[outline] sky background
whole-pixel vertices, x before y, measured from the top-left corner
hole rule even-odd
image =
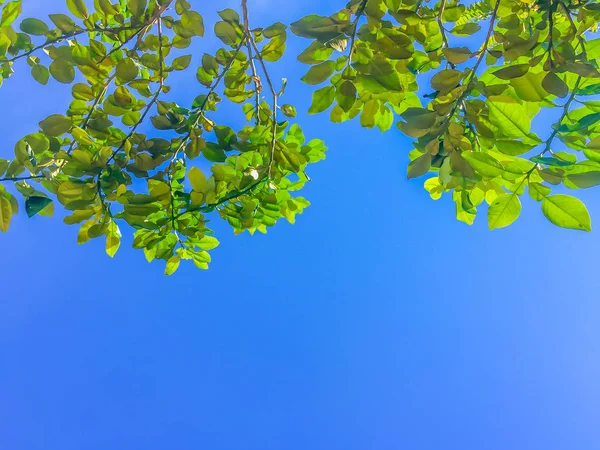
[[[538,205],[525,198],[522,217],[510,228],[489,233],[484,212],[471,227],[456,221],[449,196],[433,203],[419,180],[405,181],[410,141],[394,129],[385,134],[360,128],[357,123],[330,124],[326,115],[306,117],[311,89],[298,80],[307,68],[294,61],[306,42],[290,36],[289,54],[273,68],[274,78],[289,77],[285,100],[296,105],[306,136],[323,138],[330,148],[327,160],[309,168],[313,182],[303,192],[312,203],[294,226],[281,222],[265,236],[237,236],[217,219],[213,223],[222,242],[207,273],[184,263],[176,275],[164,278],[162,263],[147,264],[141,251],[132,250],[128,234],[114,261],[104,254],[102,240],[76,246],[77,227],[64,225],[60,218],[16,216],[9,233],[0,235],[0,447],[12,450],[160,450],[164,449],[259,450],[413,450],[600,449],[600,319],[598,261],[600,230],[588,234],[558,229],[545,220]],[[0,157],[11,157],[14,143],[50,114],[67,110],[70,88],[53,83],[45,88],[31,80],[23,63],[0,90]],[[276,20],[288,23],[309,13],[332,13],[343,1],[276,2],[272,0],[251,0],[253,26],[267,25]],[[25,18],[65,10],[63,1],[24,0]],[[184,105],[203,90],[191,73],[176,80],[174,87]],[[578,193],[588,205],[594,221],[600,221],[597,190]],[[201,53],[216,48],[211,38],[196,43],[194,62],[199,65]],[[193,0],[211,30],[215,16],[211,6]],[[219,7],[236,6],[238,1],[217,1]],[[549,129],[537,129],[545,137]]]

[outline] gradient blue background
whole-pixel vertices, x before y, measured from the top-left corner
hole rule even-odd
[[[202,449],[221,450],[413,450],[600,449],[600,309],[598,298],[600,230],[589,234],[560,230],[547,223],[535,202],[525,200],[523,216],[509,229],[487,232],[485,214],[471,228],[455,220],[451,199],[431,202],[420,181],[404,181],[410,141],[395,130],[385,134],[362,129],[355,123],[332,126],[325,117],[300,114],[308,137],[323,137],[330,147],[327,160],[309,170],[313,181],[304,192],[313,204],[294,226],[282,223],[263,236],[237,236],[219,221],[214,224],[223,245],[214,251],[211,270],[202,273],[186,263],[174,277],[162,277],[163,264],[146,264],[142,252],[131,250],[129,236],[114,261],[104,255],[101,241],[76,246],[77,228],[64,225],[59,219],[16,217],[9,233],[0,235],[0,448],[10,450]],[[67,108],[69,88],[53,83],[45,88],[32,81],[22,63],[0,90],[0,155],[11,157],[14,141],[37,128],[38,120]],[[330,13],[343,2],[252,0],[254,26],[291,21],[311,12]],[[311,89],[297,80],[306,68],[294,61],[304,42],[291,37],[288,57],[273,69],[277,80],[286,75],[290,81],[285,100],[307,111]],[[25,1],[25,18],[64,10],[63,1]],[[192,72],[174,80],[181,103],[201,92]],[[596,221],[600,220],[597,190],[581,193]],[[213,7],[194,1],[210,30],[215,18]],[[202,51],[216,48],[211,38],[196,43],[196,64]],[[218,2],[218,7],[237,6],[237,1]]]

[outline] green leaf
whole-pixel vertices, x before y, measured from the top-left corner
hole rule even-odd
[[[0,28],[7,27],[11,25],[16,19],[22,11],[22,0],[10,2],[3,7],[2,11],[2,15],[0,21]]]
[[[531,198],[536,201],[542,201],[545,197],[549,195],[551,191],[550,187],[534,182],[530,182],[528,186],[529,188],[529,193]]]
[[[425,130],[431,128],[436,122],[438,117],[436,113],[422,108],[409,108],[400,115],[410,126],[418,129]]]
[[[529,64],[519,64],[517,65],[509,66],[496,71],[493,74],[498,78],[505,80],[510,80],[516,78],[522,77],[528,72],[530,67]]]
[[[5,173],[9,166],[9,161],[2,159],[0,159],[0,177],[5,174]]]
[[[69,17],[63,14],[50,14],[49,17],[54,24],[58,29],[64,33],[70,33],[74,31],[78,28],[74,21]]]
[[[553,72],[548,72],[545,76],[542,82],[542,87],[549,93],[555,95],[562,98],[566,97],[569,93],[569,89],[565,82],[560,78]]]
[[[514,140],[496,140],[496,146],[497,150],[507,155],[514,156],[518,156],[526,153],[532,150],[536,145],[527,144],[523,142]]]
[[[179,256],[172,256],[167,262],[165,271],[165,275],[169,276],[176,272],[179,267],[180,263],[181,260]]]
[[[289,104],[285,104],[281,106],[281,110],[284,115],[291,118],[295,117],[297,113],[296,108],[292,105]]]
[[[280,36],[276,36],[267,44],[263,47],[262,52],[262,56],[264,60],[271,62],[275,62],[279,60],[283,55],[285,51],[285,41],[284,37]]]
[[[333,73],[335,69],[335,61],[326,61],[310,68],[308,72],[302,77],[302,81],[310,85],[316,85],[321,83],[328,79]]]
[[[240,23],[240,16],[235,10],[228,8],[225,9],[218,12],[219,16],[225,21],[232,24],[236,25]]]
[[[481,152],[463,152],[462,157],[467,160],[470,166],[482,175],[492,178],[502,175],[504,169],[501,163],[487,153]]]
[[[293,33],[299,36],[307,38],[312,38],[316,39],[322,43],[325,43],[336,38],[343,37],[344,24],[335,21],[329,17],[314,15],[309,15],[291,24],[290,28]]]
[[[436,177],[428,179],[424,182],[424,187],[429,193],[432,199],[436,200],[440,199],[444,191],[444,188],[440,181],[439,177]]]
[[[408,169],[407,179],[411,179],[419,177],[426,174],[429,170],[431,166],[432,157],[430,153],[425,153],[414,160],[409,164]]]
[[[234,46],[238,40],[238,36],[235,28],[230,23],[222,21],[218,21],[214,27],[214,31],[217,37],[225,44],[230,46]]]
[[[128,0],[127,4],[128,8],[134,18],[141,18],[144,14],[146,7],[147,0]]]
[[[297,58],[299,62],[306,64],[317,64],[326,60],[330,57],[333,52],[333,48],[329,47],[318,41],[313,41],[308,48],[305,49]]]
[[[557,131],[562,132],[560,133],[566,132],[570,132],[583,130],[591,126],[595,126],[600,119],[600,113],[592,113],[594,114],[589,114],[585,116],[580,119],[573,125],[565,123],[561,124]]]
[[[515,193],[510,194],[499,195],[490,206],[488,210],[488,225],[490,230],[506,227],[510,225],[519,217],[522,207],[519,198]]]
[[[48,27],[42,20],[32,18],[28,18],[23,20],[20,25],[20,30],[26,33],[37,36],[42,36],[46,35],[49,31]]]
[[[121,233],[117,224],[113,221],[111,221],[106,230],[106,242],[105,246],[107,255],[112,258],[115,256],[120,247],[121,243]]]
[[[50,204],[52,203],[52,200],[46,197],[38,196],[31,196],[26,199],[25,207],[27,215],[30,218],[36,215]]]
[[[219,241],[215,238],[211,236],[203,236],[201,240],[199,242],[195,243],[196,246],[206,251],[211,250],[219,246]]]
[[[571,161],[566,161],[553,157],[545,157],[538,156],[530,158],[532,162],[549,166],[553,166],[560,167],[571,166],[575,163]]]
[[[322,112],[326,110],[330,107],[333,102],[335,94],[335,90],[333,86],[327,86],[323,88],[313,92],[312,98],[312,102],[308,112],[310,114],[316,114]]]
[[[567,179],[579,188],[587,188],[594,187],[600,185],[600,171],[592,171],[580,173],[571,174],[567,175]]]
[[[0,231],[7,232],[10,226],[11,221],[12,217],[12,206],[10,200],[4,196],[0,196]]]
[[[42,130],[47,136],[56,137],[68,132],[71,128],[72,124],[71,120],[61,115],[56,114],[50,116],[39,123],[39,125]]]
[[[459,36],[469,36],[474,34],[480,30],[482,28],[478,24],[470,22],[471,23],[465,23],[467,24],[457,26],[450,31],[451,33],[456,35]]]
[[[204,36],[204,24],[203,19],[201,15],[195,11],[188,11],[182,15],[181,20],[183,27],[192,31],[195,35],[200,37]]]
[[[191,55],[186,55],[175,58],[173,61],[172,66],[174,70],[185,70],[190,65],[192,57]]]
[[[188,176],[193,189],[195,192],[204,193],[207,187],[207,181],[206,177],[200,169],[196,167],[192,167],[188,172]]]
[[[52,62],[49,67],[50,73],[56,80],[62,83],[67,84],[72,83],[75,77],[75,71],[73,67],[64,60],[59,59]]]
[[[559,227],[578,230],[591,231],[591,219],[588,211],[583,202],[576,198],[571,196],[561,194],[545,197],[542,203],[542,212],[548,220]]]
[[[118,79],[122,84],[127,83],[137,78],[139,71],[137,64],[130,58],[126,58],[119,61],[116,70],[116,74]]]
[[[446,48],[442,49],[442,51],[447,60],[453,64],[457,65],[465,62],[469,59],[474,55],[470,49],[466,47],[461,47],[457,48]]]
[[[84,0],[67,0],[67,6],[71,13],[75,16],[81,19],[85,19],[89,16],[86,4],[85,4]]]
[[[363,87],[365,91],[375,94],[386,94],[391,91],[400,92],[405,91],[399,75],[396,71],[386,75],[361,75],[359,78],[360,83]]]
[[[50,74],[48,68],[40,64],[37,64],[32,67],[31,72],[32,75],[34,79],[38,82],[43,85],[45,85],[48,83]]]
[[[542,81],[545,73],[541,72],[535,73],[531,71],[518,78],[514,78],[510,80],[510,84],[513,88],[518,98],[524,101],[535,102],[540,102],[547,98],[547,93],[542,86]]]
[[[530,131],[531,121],[524,109],[519,103],[508,97],[490,96],[487,104],[489,109],[490,117],[491,122],[499,128],[505,136],[512,137],[523,137],[528,135]]]
[[[433,76],[431,80],[431,85],[433,89],[440,91],[448,91],[454,88],[459,84],[463,77],[463,72],[457,70],[451,69],[444,69]]]

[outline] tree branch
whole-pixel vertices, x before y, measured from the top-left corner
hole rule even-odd
[[[488,29],[484,43],[481,49],[476,62],[469,76],[464,90],[455,103],[444,123],[446,127],[458,109],[463,103],[467,96],[470,92],[476,76],[476,73],[484,58],[493,32],[497,15],[501,1],[500,0],[496,0],[496,4],[490,19],[490,25]]]
[[[5,61],[10,62],[14,62],[22,58],[29,56],[37,51],[60,41],[78,36],[85,33],[93,33],[116,34],[122,31],[137,29],[137,27],[125,27],[109,28],[104,28],[96,27],[89,29],[83,29],[70,33],[66,33],[56,38],[50,40],[43,44],[39,45],[28,51],[22,54],[16,56]]]
[[[42,175],[32,175],[30,176],[22,176],[12,177],[0,178],[0,182],[13,182],[29,180],[34,179],[39,179],[46,178]]]
[[[277,138],[277,117],[278,99],[278,95],[270,78],[264,61],[254,39],[250,40],[254,48],[266,79],[268,86],[273,98],[272,113],[272,136],[270,158],[267,174],[270,181],[272,177],[272,167],[274,160],[274,156]]]
[[[191,137],[192,130],[198,126],[201,117],[203,117],[205,109],[211,96],[215,91],[226,74],[230,69],[237,56],[244,44],[244,40],[241,40],[228,63],[223,70],[218,76],[206,95],[206,97],[203,102],[197,110],[198,116],[190,127],[190,130],[182,140],[174,154],[174,158],[178,155]]]
[[[355,40],[358,29],[358,24],[363,14],[369,0],[363,0],[360,5],[356,13],[356,16],[353,25],[353,31],[351,35],[349,45],[350,49],[349,53],[347,66],[351,64],[352,57],[354,53],[355,49]]]
[[[246,0],[243,0],[242,4],[243,14],[244,38],[248,52],[248,56],[252,73],[252,78],[254,82],[255,90],[255,116],[256,114],[255,122],[257,126],[260,122],[260,93],[262,89],[262,85],[259,76],[258,76],[252,50],[251,41],[252,37],[249,25],[248,8],[247,10]]]
[[[116,77],[116,73],[108,78],[101,91],[95,99],[88,114],[85,119],[81,126],[81,128],[85,130],[88,125],[95,110],[98,105],[102,100],[107,91],[109,86]],[[75,146],[77,141],[73,140],[73,141],[70,145],[69,149],[66,151],[69,156],[73,150]]]

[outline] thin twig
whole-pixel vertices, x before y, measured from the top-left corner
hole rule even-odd
[[[105,60],[109,58],[115,53],[120,50],[126,45],[135,37],[137,36],[150,25],[144,25],[134,33],[125,40],[118,45],[119,46],[114,47],[100,60],[98,64],[102,64]]]
[[[251,33],[249,23],[249,18],[247,4],[247,0],[242,0],[243,19],[244,31],[244,38],[248,53],[249,62],[252,73],[252,78],[255,88],[255,122],[257,126],[260,122],[260,93],[262,89],[262,85],[256,69],[251,43]]]
[[[251,42],[263,71],[268,86],[273,98],[272,115],[272,137],[270,157],[267,173],[270,181],[272,178],[272,169],[277,139],[277,113],[278,103],[277,105],[278,95],[270,78],[264,60],[253,38]]]
[[[185,135],[178,147],[174,153],[174,159],[187,143],[191,136],[193,129],[197,127],[201,119],[204,115],[205,108],[207,107],[210,97],[215,91],[226,74],[231,68],[239,53],[244,45],[244,40],[241,40],[237,47],[236,47],[232,56],[228,63],[224,68],[222,72],[218,75],[206,96],[203,102],[197,110],[198,116],[190,127],[190,131]]]
[[[214,203],[189,209],[179,214],[175,218],[177,219],[184,215],[188,213],[205,211],[207,210],[216,208],[226,203],[248,194],[256,188],[263,183],[269,181],[268,177],[262,177],[246,188],[241,191],[236,191],[224,197],[218,201]]]
[[[350,39],[349,45],[350,49],[346,66],[347,68],[351,63],[352,59],[355,49],[355,42],[356,36],[358,29],[358,24],[363,14],[367,4],[369,0],[363,0],[358,9],[356,13],[355,19],[353,23],[353,30],[351,34]]]
[[[71,33],[67,33],[55,38],[48,41],[43,44],[39,45],[28,51],[5,61],[14,62],[22,58],[29,56],[37,51],[60,41],[78,36],[85,33],[102,33],[106,34],[111,33],[116,34],[122,31],[135,29],[138,27],[128,27],[106,28],[101,28],[97,27],[90,29],[82,29]]]
[[[114,74],[108,78],[101,91],[96,97],[94,102],[91,107],[90,112],[89,112],[81,126],[81,128],[85,130],[87,127],[95,110],[98,105],[102,100],[107,91],[109,86],[116,76],[116,74]],[[68,149],[66,154],[70,155],[76,145],[77,141],[73,140]]]
[[[484,58],[494,29],[496,19],[500,4],[500,0],[497,0],[492,14],[490,20],[490,25],[488,29],[484,43],[481,49],[476,63],[472,69],[463,92],[459,97],[444,122],[444,125],[447,126],[454,115],[470,92],[471,88],[476,76],[476,73]]]
[[[272,180],[272,169],[277,139],[277,111],[278,105],[277,103],[278,95],[271,80],[263,58],[253,37],[249,34],[247,34],[247,40],[255,50],[256,56],[262,68],[268,86],[273,98],[272,115],[272,136],[270,156],[267,172],[268,179]],[[248,15],[247,0],[242,0],[242,6],[245,24],[248,28]],[[367,0],[364,0],[365,5]]]
[[[571,12],[566,5],[562,2],[559,3],[564,9],[569,22],[575,36],[582,48],[582,55],[587,62],[587,57],[586,44],[585,40],[578,31],[577,27],[573,20]]]
[[[574,100],[582,78],[580,75],[577,79],[574,87],[569,98],[563,107],[563,112],[561,116],[558,121],[554,125],[554,129],[552,133],[546,142],[544,149],[539,156],[543,156],[545,154],[551,151],[551,146],[553,142],[559,131],[559,128],[563,120],[568,116],[570,106],[573,101]]]
[[[550,66],[552,69],[555,67],[554,62],[552,58],[553,44],[553,35],[554,19],[553,17],[555,9],[553,2],[550,0],[549,5],[549,27],[548,48],[547,53],[549,58]]]
[[[159,87],[149,103],[148,104],[140,118],[132,128],[129,133],[116,150],[112,154],[108,160],[107,163],[108,165],[124,147],[127,141],[132,137],[136,130],[144,121],[152,107],[157,101],[161,93],[164,86],[164,78],[163,67],[164,63],[163,50],[162,35],[161,20],[159,16],[158,22],[159,44],[158,52],[159,60]]]
[[[443,15],[445,10],[446,4],[446,0],[442,0],[442,1],[439,12],[437,17],[437,21],[442,37],[443,43],[443,47],[448,48],[449,46],[448,38],[447,37],[445,28],[443,24]],[[450,62],[449,62],[452,68],[454,68],[454,64]]]
[[[0,178],[0,182],[13,182],[29,180],[33,179],[37,179],[46,178],[42,175],[32,175],[30,176],[24,176],[10,177]]]
[[[558,121],[555,123],[553,132],[547,140],[545,144],[544,149],[538,156],[542,156],[551,151],[552,144],[559,132],[559,128],[563,121],[568,115],[570,106],[574,100],[582,80],[581,74],[577,79],[572,91],[567,101],[564,105],[562,114]],[[564,8],[572,29],[582,47],[582,53],[587,61],[587,54],[585,46],[585,42],[582,37],[576,34],[578,30],[571,16],[570,12],[562,2],[561,3]],[[552,30],[550,30],[550,34],[552,34]],[[551,11],[550,15],[552,15]]]

